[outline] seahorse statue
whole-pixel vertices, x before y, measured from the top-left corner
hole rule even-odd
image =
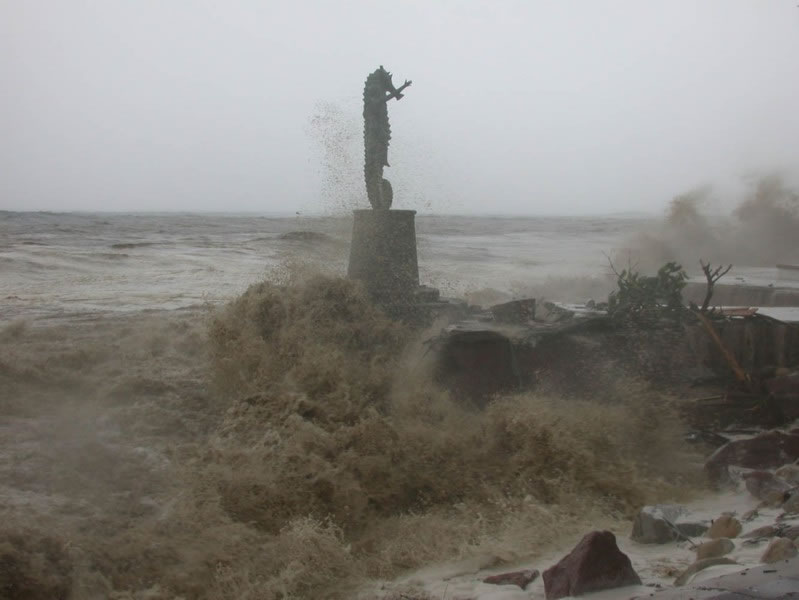
[[[403,96],[402,91],[413,83],[407,80],[400,88],[395,88],[392,82],[392,75],[381,66],[367,77],[364,89],[364,122],[365,162],[364,171],[368,199],[373,209],[389,210],[393,199],[393,191],[389,181],[383,178],[383,168],[389,165],[387,155],[391,132],[388,117],[387,102],[393,98],[400,100]]]

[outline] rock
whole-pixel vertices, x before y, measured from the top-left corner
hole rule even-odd
[[[712,523],[706,534],[710,539],[723,538],[735,538],[742,532],[742,525],[735,517],[728,513],[724,513]]]
[[[675,579],[674,584],[676,586],[682,586],[689,582],[690,578],[697,573],[702,570],[712,566],[726,564],[737,564],[735,561],[725,557],[719,557],[717,558],[710,558],[698,560],[688,567]]]
[[[731,552],[735,547],[734,543],[729,538],[718,538],[698,545],[696,552],[697,560],[720,557]]]
[[[536,305],[536,299],[526,299],[516,300],[492,306],[490,309],[495,320],[499,322],[525,324],[535,319]]]
[[[785,481],[779,478],[773,473],[766,471],[753,471],[742,475],[747,489],[754,497],[765,502],[771,506],[777,506],[783,503],[785,492],[791,488]]]
[[[761,562],[766,563],[772,563],[784,560],[797,556],[799,551],[793,541],[787,538],[779,537],[771,540],[771,541],[761,557]]]
[[[743,538],[770,538],[775,536],[780,533],[780,528],[772,525],[765,525],[767,526],[760,527],[748,532],[740,537]]]
[[[714,452],[706,462],[704,468],[711,485],[719,485],[727,483],[731,480],[728,469],[730,465],[754,469],[767,469],[776,468],[799,458],[799,431],[793,430],[789,433],[773,430],[747,439],[731,441]]]
[[[741,518],[741,522],[748,522],[753,520],[759,516],[759,512],[758,509],[751,509],[743,514]]]
[[[539,574],[538,570],[533,569],[531,570],[527,570],[511,572],[490,576],[484,579],[483,582],[488,584],[503,585],[516,585],[523,590],[525,589],[527,585],[537,578]]]
[[[799,488],[795,488],[784,494],[784,500],[781,507],[785,512],[790,513],[799,513]]]
[[[792,526],[782,531],[781,536],[795,541],[799,536],[799,526]]]
[[[707,524],[685,520],[688,511],[680,505],[664,505],[644,506],[635,517],[631,538],[635,542],[646,544],[661,544],[703,535],[708,528]]]
[[[610,531],[594,531],[585,535],[572,551],[555,565],[544,571],[543,576],[546,598],[550,600],[602,590],[631,585],[640,584],[641,580],[633,568],[630,559],[618,549],[615,536]]]
[[[549,323],[556,323],[568,320],[573,318],[575,313],[570,310],[557,305],[551,302],[545,302],[537,306],[535,312],[535,320],[537,321]]]
[[[782,373],[765,381],[764,385],[769,394],[776,397],[795,397],[799,395],[799,373],[787,373],[783,371]]]
[[[706,522],[685,519],[687,520],[678,519],[675,525],[680,533],[682,539],[687,539],[693,537],[703,536],[707,531],[710,525]]]
[[[776,470],[775,475],[785,481],[792,486],[799,485],[799,465],[793,464],[789,464],[783,466]]]

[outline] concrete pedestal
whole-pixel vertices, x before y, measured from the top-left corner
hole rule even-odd
[[[419,288],[419,282],[415,227],[415,210],[381,210],[367,209],[354,211],[354,220],[348,272],[348,277],[363,281],[368,291],[378,302],[396,304],[413,302],[414,296]]]

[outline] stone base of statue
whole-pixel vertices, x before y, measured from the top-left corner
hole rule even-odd
[[[425,286],[420,286],[419,279],[415,227],[415,210],[385,210],[365,209],[354,211],[353,229],[348,271],[348,277],[362,281],[372,298],[394,316],[408,316],[424,304],[438,301],[438,290]]]
[[[419,285],[415,227],[415,210],[381,210],[367,209],[354,211],[353,232],[348,271],[349,278],[361,280],[370,294],[378,298],[397,298],[410,297]]]

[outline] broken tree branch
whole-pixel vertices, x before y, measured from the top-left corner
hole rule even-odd
[[[715,283],[730,271],[732,265],[730,263],[724,270],[722,265],[713,270],[710,263],[705,264],[700,258],[700,265],[707,281],[707,288],[705,297],[700,310],[703,313],[707,312],[713,293]]]

